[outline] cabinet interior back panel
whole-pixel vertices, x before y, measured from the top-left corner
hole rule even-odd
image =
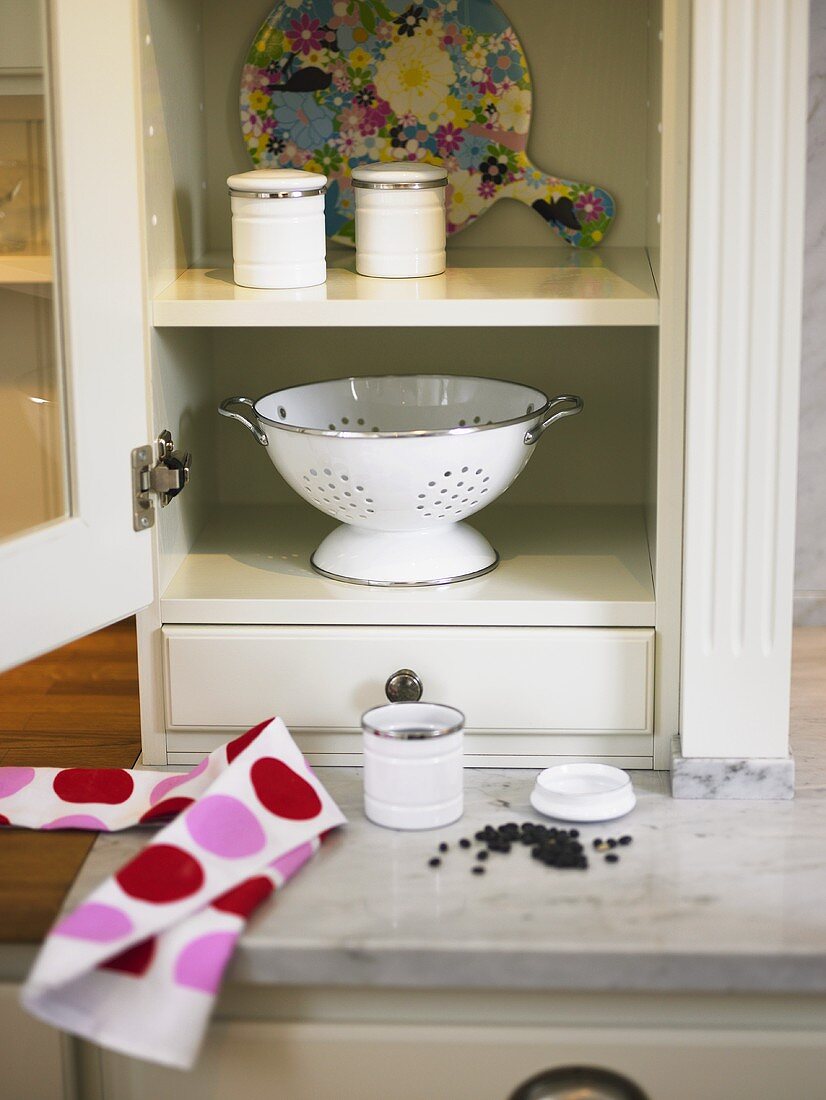
[[[138,6],[141,85],[141,115],[145,185],[148,286],[151,295],[157,294],[202,254],[206,246],[206,119],[204,97],[203,17],[200,0],[142,0]]]
[[[231,393],[256,397],[281,387],[353,374],[441,372],[508,378],[538,387],[550,395],[575,392],[585,399],[584,413],[554,425],[543,437],[523,474],[506,493],[507,503],[641,504],[645,499],[645,483],[653,441],[645,414],[656,369],[648,330],[643,328],[521,329],[517,338],[511,330],[402,329],[392,331],[343,329],[326,331],[323,339],[304,330],[219,329],[213,330],[214,406]],[[207,410],[217,423],[217,501],[226,504],[294,502],[295,496],[271,464],[265,450],[238,424],[219,417],[214,410]]]
[[[528,151],[539,166],[553,174],[606,187],[617,199],[618,215],[607,242],[615,246],[640,246],[645,244],[648,113],[649,0],[591,0],[575,5],[568,0],[502,0],[501,5],[526,49],[533,85],[533,112]],[[209,249],[231,248],[226,176],[252,166],[240,133],[238,100],[240,73],[250,42],[272,6],[272,0],[205,0],[203,7],[204,65],[206,77],[205,108],[207,137],[207,237]],[[461,247],[537,245],[545,234],[549,245],[567,248],[528,208],[513,202],[500,202],[473,226],[456,236],[454,244]],[[395,0],[392,9],[408,6]]]

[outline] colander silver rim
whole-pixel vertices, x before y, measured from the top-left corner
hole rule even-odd
[[[378,581],[352,577],[348,575],[335,573],[324,569],[315,563],[315,552],[310,558],[310,564],[313,571],[326,579],[367,587],[390,588],[412,588],[435,587],[449,584],[477,579],[493,571],[500,564],[501,558],[499,553],[494,549],[495,558],[492,563],[480,569],[467,573],[430,580],[420,581]]]
[[[543,391],[534,386],[486,376],[464,375],[410,375],[385,374],[381,375],[347,376],[310,383],[301,383],[262,395],[253,402],[253,411],[259,421],[279,429],[296,433],[330,438],[373,439],[424,438],[467,435],[478,432],[528,423],[542,417],[549,409],[551,400]],[[371,379],[410,378],[416,377],[457,378],[516,386],[540,394],[544,399],[544,403],[534,411],[511,419],[485,424],[461,426],[445,429],[414,429],[395,432],[343,431],[297,426],[274,420],[261,414],[258,409],[258,404],[266,398],[315,385],[343,382],[363,381]]]

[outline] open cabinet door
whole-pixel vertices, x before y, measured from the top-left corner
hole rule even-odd
[[[1,0],[0,5],[0,479],[0,670],[136,611],[152,599],[151,532],[133,525],[132,449],[149,445],[139,143],[138,87],[134,51],[134,5],[128,0]]]

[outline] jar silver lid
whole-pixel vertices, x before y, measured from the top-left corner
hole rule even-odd
[[[380,705],[369,710],[362,716],[361,723],[364,733],[396,740],[427,740],[461,732],[464,727],[464,715],[457,709],[446,705],[422,702],[400,702]]]
[[[318,196],[325,193],[328,181],[324,174],[296,169],[257,169],[246,172],[233,174],[226,179],[230,195],[239,197],[269,199],[274,198],[294,198]]]
[[[352,170],[352,182],[354,188],[381,190],[417,190],[446,187],[448,180],[446,170],[442,167],[420,162],[384,163],[386,162],[361,165]]]

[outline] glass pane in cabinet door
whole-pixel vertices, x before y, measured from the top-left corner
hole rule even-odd
[[[69,510],[65,418],[56,273],[53,207],[54,170],[49,130],[48,78],[43,6],[33,0],[0,0],[0,470],[0,540],[66,516]]]

